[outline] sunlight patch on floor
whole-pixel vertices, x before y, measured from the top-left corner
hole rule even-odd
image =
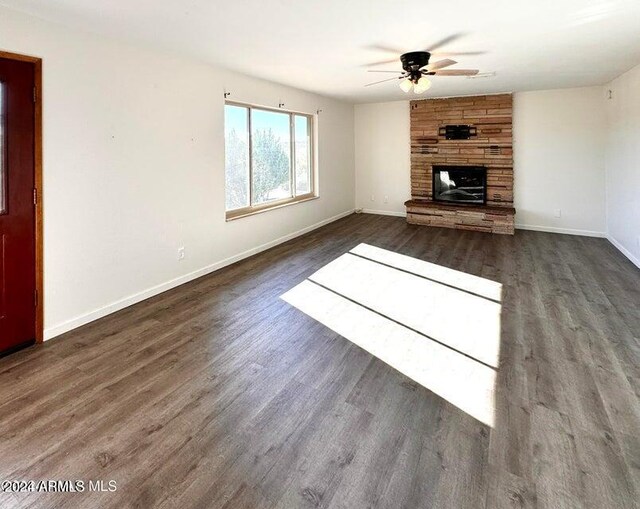
[[[494,412],[494,391],[499,357],[500,337],[501,285],[495,282],[364,244],[331,262],[282,296],[284,300],[487,425],[493,426]]]

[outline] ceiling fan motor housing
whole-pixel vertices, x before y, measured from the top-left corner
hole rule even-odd
[[[406,53],[401,55],[400,59],[402,63],[403,69],[408,72],[416,71],[425,66],[429,63],[430,53],[425,51],[419,51],[417,52],[412,52]]]
[[[400,59],[404,70],[409,73],[409,77],[414,83],[418,81],[422,74],[420,69],[429,63],[430,53],[425,51],[420,51],[416,52],[410,52],[401,55]]]

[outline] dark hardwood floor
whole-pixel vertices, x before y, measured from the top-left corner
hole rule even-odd
[[[0,494],[0,507],[73,508],[77,507],[328,508],[576,508],[613,509],[640,507],[640,272],[605,240],[518,230],[514,237],[407,225],[402,218],[354,214],[311,233],[38,346],[0,360],[0,480],[116,480],[117,492]],[[484,425],[280,299],[280,295],[361,241],[503,283],[502,334],[494,429]]]

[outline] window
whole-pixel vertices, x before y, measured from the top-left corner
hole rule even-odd
[[[313,148],[312,135],[313,124],[311,115],[260,108],[228,102],[225,106],[225,167],[227,220],[287,204],[314,198]]]

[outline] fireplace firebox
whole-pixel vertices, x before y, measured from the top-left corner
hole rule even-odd
[[[486,204],[486,168],[483,166],[456,166],[448,165],[444,166],[436,165],[432,167],[433,193],[433,200],[440,202],[475,204]]]

